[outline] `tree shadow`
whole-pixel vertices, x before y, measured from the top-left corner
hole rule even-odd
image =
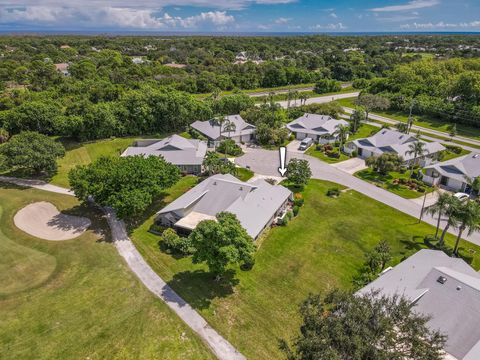
[[[0,181],[0,189],[13,190],[26,190],[30,187],[16,185],[16,184]]]
[[[234,287],[239,284],[239,280],[235,276],[235,271],[230,269],[223,274],[220,280],[216,280],[213,273],[202,271],[204,270],[186,271],[175,274],[168,284],[170,286],[176,291],[193,307],[197,309],[204,309],[208,308],[213,300],[217,298],[224,298],[234,293]]]
[[[79,217],[84,217],[88,218],[91,222],[89,229],[93,231],[98,238],[97,242],[106,242],[111,243],[113,240],[111,234],[110,228],[107,221],[105,214],[99,206],[82,203],[74,207],[61,211],[62,214],[67,215]]]

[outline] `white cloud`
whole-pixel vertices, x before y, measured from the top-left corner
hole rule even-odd
[[[329,14],[329,16],[336,19],[337,18],[339,17],[333,12]]]
[[[414,20],[419,18],[419,16],[417,15],[393,15],[395,16],[385,17],[377,17],[378,22],[379,21],[390,22],[400,22]]]
[[[62,25],[74,23],[85,27],[94,26],[117,27],[137,29],[159,29],[168,27],[183,28],[195,28],[202,25],[218,27],[222,26],[235,22],[235,18],[224,11],[217,11],[203,12],[197,15],[186,17],[171,16],[167,13],[157,16],[153,10],[129,8],[107,7],[92,9],[82,9],[58,7],[30,6],[23,9],[14,9],[10,10],[0,9],[0,23],[29,23],[33,22],[37,24],[48,25]]]
[[[279,17],[281,18],[277,18],[274,22],[276,24],[280,25],[285,24],[291,21],[292,20],[291,18]]]
[[[440,0],[412,0],[405,4],[380,7],[370,9],[371,11],[378,12],[386,12],[405,11],[418,9],[432,7],[440,4]]]
[[[424,29],[428,30],[437,29],[457,29],[476,28],[480,28],[480,20],[475,21],[467,22],[454,23],[450,23],[442,21],[435,23],[430,22],[428,23],[422,23],[404,24],[399,27],[405,29]]]
[[[309,28],[312,30],[344,30],[348,28],[342,24],[341,22],[334,24],[332,23],[324,25],[322,24],[318,24],[311,27]]]

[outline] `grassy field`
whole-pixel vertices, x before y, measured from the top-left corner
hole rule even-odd
[[[0,359],[151,359],[155,358],[172,359],[214,359],[207,348],[196,336],[164,303],[153,297],[128,269],[111,243],[100,240],[109,236],[100,234],[105,227],[103,219],[93,212],[79,206],[75,198],[31,189],[23,189],[1,185],[0,190],[0,337]],[[72,214],[86,215],[93,220],[93,229],[74,240],[59,242],[51,242],[33,238],[15,228],[12,219],[16,212],[29,203],[44,200],[50,201],[59,208]]]
[[[376,172],[371,169],[366,169],[358,172],[353,175],[363,180],[370,182],[404,198],[409,199],[417,198],[423,195],[424,193],[409,189],[407,186],[393,183],[394,179],[409,179],[410,174],[409,170],[402,174],[398,172],[391,172],[386,175],[382,175]],[[432,192],[433,188],[426,185],[424,187],[427,192]]]
[[[135,140],[134,138],[117,138],[113,139],[101,140],[84,144],[69,141],[64,143],[66,150],[66,155],[58,161],[58,173],[51,179],[51,183],[60,186],[69,187],[68,176],[68,172],[77,165],[83,165],[88,164],[95,160],[101,156],[120,155],[128,146],[132,145]]]
[[[238,269],[226,275],[223,281],[216,283],[203,265],[194,265],[189,257],[177,258],[161,252],[158,245],[159,237],[147,231],[153,221],[153,216],[130,233],[137,247],[153,268],[158,273],[209,321],[211,325],[234,344],[243,354],[252,359],[278,359],[282,356],[278,348],[278,339],[285,338],[289,339],[297,333],[299,324],[298,305],[310,293],[324,292],[334,287],[349,288],[353,277],[362,266],[365,252],[370,250],[382,239],[387,240],[392,248],[393,260],[387,265],[394,265],[418,250],[426,247],[423,240],[425,235],[434,233],[434,228],[383,204],[353,191],[342,192],[339,198],[330,198],[325,195],[328,188],[336,185],[330,183],[312,180],[304,191],[305,205],[287,227],[275,227],[259,242],[260,246],[256,255],[256,263],[252,270],[244,272]],[[191,187],[194,179],[185,178],[165,194],[162,204],[168,203]],[[480,268],[479,247],[462,241],[461,253],[474,257],[470,260],[476,269]],[[450,247],[455,239],[449,235],[447,240]]]

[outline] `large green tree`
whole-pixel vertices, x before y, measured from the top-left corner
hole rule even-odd
[[[70,171],[69,175],[70,185],[76,196],[82,201],[88,201],[91,197],[98,204],[111,207],[116,210],[118,216],[123,219],[141,214],[163,190],[175,184],[180,177],[179,169],[175,166],[166,162],[163,158],[155,156],[144,157],[140,156],[133,156],[129,157],[102,157],[91,164],[83,166],[78,166]]]
[[[248,264],[252,263],[255,250],[252,238],[248,234],[237,219],[236,215],[226,212],[222,212],[216,215],[216,220],[205,220],[199,223],[189,236],[191,245],[194,249],[193,260],[194,263],[206,263],[212,273],[218,276],[225,272],[228,265],[233,264]]]
[[[431,329],[426,325],[429,318],[416,312],[410,301],[398,296],[387,297],[374,292],[358,295],[339,290],[333,290],[324,297],[317,295],[311,295],[305,300],[300,309],[300,314],[303,320],[300,330],[300,335],[294,339],[291,348],[285,340],[280,343],[289,360],[311,360],[315,359],[336,360],[356,359],[399,360],[407,359],[426,360],[440,360],[444,358],[443,348],[447,338],[437,331]]]
[[[308,180],[311,178],[312,174],[308,160],[294,158],[289,161],[287,168],[287,173],[286,173],[288,180],[294,184],[295,186],[302,187],[307,184]]]
[[[384,110],[390,108],[390,102],[387,98],[377,95],[366,93],[362,93],[355,101],[356,105],[362,106],[365,111],[365,118],[368,122],[368,117],[371,111],[378,110]]]
[[[23,132],[19,134],[12,136],[8,142],[0,146],[0,154],[4,159],[3,166],[10,170],[19,170],[36,175],[44,174],[49,175],[54,174],[57,168],[57,159],[65,154],[65,150],[62,144],[44,135],[34,132]]]

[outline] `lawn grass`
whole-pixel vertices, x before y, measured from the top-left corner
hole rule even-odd
[[[448,149],[443,152],[444,154],[444,156],[441,161],[445,161],[462,156],[466,155],[470,153],[471,152],[462,148],[460,153],[456,153],[448,150]],[[444,146],[447,144],[443,144]]]
[[[50,182],[58,186],[69,187],[68,172],[77,165],[85,165],[90,163],[102,156],[119,156],[128,146],[132,145],[136,138],[117,138],[113,139],[102,140],[86,143],[79,143],[72,141],[63,142],[66,149],[66,155],[62,158],[58,160],[58,171],[52,178]]]
[[[2,255],[0,261],[0,359],[143,359],[213,359],[214,357],[200,339],[162,302],[151,294],[130,271],[111,243],[99,240],[103,237],[99,233],[106,225],[100,214],[80,206],[75,198],[43,191],[2,185],[0,189],[0,247]],[[64,211],[90,217],[93,221],[93,228],[75,240],[57,242],[41,240],[29,236],[16,228],[12,220],[15,213],[29,203],[44,200],[51,202]]]
[[[340,152],[340,157],[338,158],[331,157],[327,156],[324,152],[316,149],[316,145],[314,144],[308,148],[305,154],[315,157],[322,161],[331,164],[336,163],[350,159],[350,157],[342,152]],[[339,151],[338,147],[334,147],[334,150]]]
[[[393,259],[387,266],[394,265],[420,249],[425,248],[424,236],[435,232],[435,228],[354,191],[342,192],[339,198],[330,198],[325,195],[329,188],[342,186],[312,179],[304,190],[305,205],[301,208],[298,216],[285,227],[274,227],[263,239],[255,257],[256,263],[251,271],[242,271],[236,268],[234,273],[228,273],[221,282],[215,282],[213,275],[207,272],[205,265],[194,265],[189,257],[177,258],[159,251],[159,237],[147,232],[153,221],[153,216],[131,232],[131,236],[138,249],[156,272],[160,274],[174,289],[206,318],[212,326],[236,346],[248,359],[280,359],[282,355],[278,348],[278,339],[290,339],[297,334],[299,325],[298,306],[309,293],[325,292],[334,287],[350,288],[352,279],[363,265],[365,252],[370,250],[381,240],[386,240],[392,248]],[[480,247],[461,241],[461,254],[472,256],[470,260],[475,269],[480,269]],[[188,189],[190,185],[183,180],[167,193],[163,202],[168,203]],[[451,247],[455,237],[447,235],[447,242]]]
[[[188,132],[186,131],[181,133],[178,135],[187,139],[192,139],[192,135]]]
[[[252,178],[254,175],[253,171],[250,170],[245,168],[239,167],[237,167],[236,170],[236,174],[235,176],[240,180],[245,182]]]
[[[392,183],[396,179],[409,179],[410,171],[406,171],[405,173],[391,172],[386,175],[380,174],[369,168],[369,169],[362,170],[355,173],[354,176],[366,181],[370,182],[404,198],[409,199],[417,198],[425,194],[414,190],[410,190],[407,186]],[[426,185],[424,187],[427,193],[433,191],[433,188]]]
[[[352,141],[358,139],[369,137],[373,135],[380,130],[380,128],[373,125],[367,124],[362,124],[356,133],[349,136],[348,141]]]

